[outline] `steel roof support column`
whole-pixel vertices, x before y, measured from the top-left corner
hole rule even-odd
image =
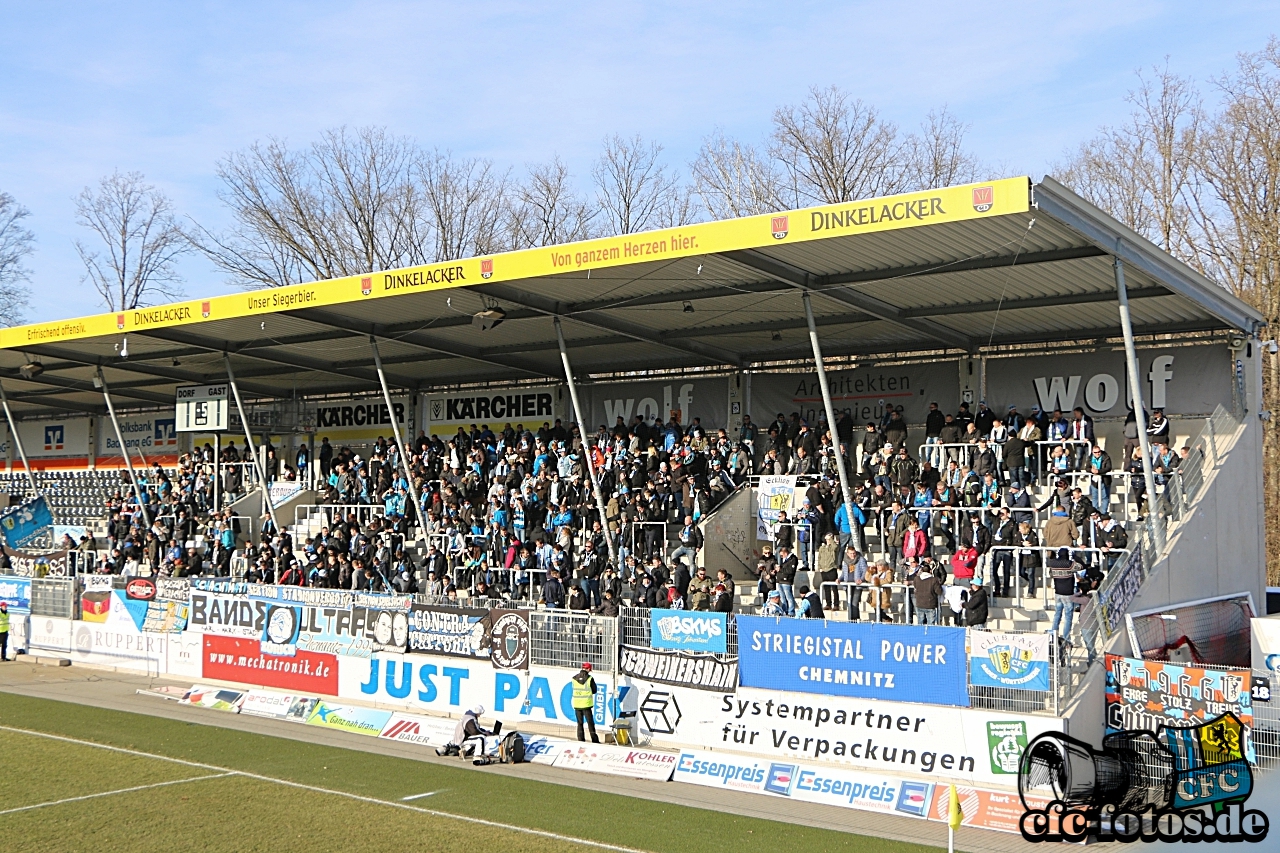
[[[263,463],[258,454],[258,448],[254,443],[248,420],[244,411],[240,392],[234,374],[229,357],[224,354],[224,363],[238,413],[240,417],[246,441],[249,446],[254,465],[259,479],[262,496],[268,514],[278,534],[283,533],[275,513],[270,496],[269,487]]]
[[[835,415],[813,313],[811,306],[809,289],[801,291],[819,383],[833,448],[835,455],[847,520],[852,535],[855,524],[854,505],[847,472],[845,454],[841,448],[836,426]],[[850,542],[857,542],[857,537],[853,536]]]
[[[112,425],[121,449],[137,501],[146,526],[149,529],[151,521],[145,505],[128,449],[121,431],[107,384],[100,367],[96,370],[96,383],[101,388]]]
[[[398,423],[383,368],[376,337],[371,335],[370,342],[384,401],[390,416],[393,433],[405,473],[410,497],[413,503],[414,512],[413,519],[422,528],[422,509],[409,462],[410,454],[408,446],[404,443]],[[406,516],[407,528],[409,520]]]
[[[618,572],[622,569],[618,561],[616,545],[613,534],[609,531],[605,503],[591,454],[590,435],[579,401],[577,390],[569,360],[560,318],[556,315],[554,322],[563,367],[570,393],[575,415],[582,439],[586,464],[611,561]]]
[[[1142,466],[1147,496],[1148,518],[1154,513],[1156,505],[1156,495],[1149,438],[1147,432],[1147,422],[1142,397],[1141,373],[1135,346],[1124,274],[1124,262],[1118,257],[1114,258],[1114,268],[1118,299],[1120,322],[1124,339],[1128,374],[1142,459]],[[1164,529],[1159,523],[1151,523],[1151,528],[1156,539],[1156,548],[1164,550]],[[1124,460],[1123,464],[1126,468],[1130,460]]]
[[[2,384],[0,384],[0,402],[3,406],[4,413],[9,426],[10,432],[23,464],[25,472],[32,490],[36,496],[45,497],[36,482],[14,419],[12,415],[7,397]]]

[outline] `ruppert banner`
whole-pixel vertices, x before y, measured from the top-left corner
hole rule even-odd
[[[656,609],[651,612],[651,643],[653,648],[658,649],[710,652],[717,654],[727,654],[727,636],[728,630],[727,613]]]
[[[967,707],[969,703],[966,678],[967,666],[964,629],[934,626],[913,626],[745,616],[737,616],[740,684],[744,687]]]

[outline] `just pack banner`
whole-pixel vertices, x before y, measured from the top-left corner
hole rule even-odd
[[[8,557],[14,574],[27,577],[66,577],[69,573],[70,551],[66,549],[42,552],[35,552],[19,550],[5,546],[5,553]]]
[[[1245,756],[1251,765],[1257,761],[1252,738],[1254,720],[1251,692],[1252,673],[1248,670],[1213,670],[1158,661],[1151,661],[1108,654],[1106,658],[1106,718],[1107,734],[1124,730],[1146,730],[1154,732],[1162,725],[1176,728],[1202,725],[1226,713],[1234,713],[1244,727]]]
[[[1046,634],[986,632],[974,630],[970,632],[970,682],[975,685],[1047,692],[1050,688],[1050,637]]]
[[[1020,759],[1028,744],[1041,733],[1064,730],[1064,722],[1058,718],[983,710],[739,688],[736,692],[719,693],[633,679],[622,709],[635,712],[642,733],[651,736],[655,744],[688,745],[745,753],[766,761],[837,763],[879,772],[942,778],[964,783],[1016,789]]]
[[[650,612],[651,642],[652,648],[707,652],[722,654],[727,653],[728,615],[724,613],[676,610],[655,609]]]
[[[9,548],[22,548],[54,525],[52,514],[44,497],[37,497],[25,501],[20,505],[6,509],[0,513],[0,536]]]
[[[853,623],[750,616],[737,616],[740,683],[745,687],[961,706],[969,706],[965,629],[933,626],[913,626],[872,623]]]
[[[703,653],[621,646],[619,662],[620,672],[631,677],[659,683],[685,686],[697,689],[731,693],[738,685],[738,661],[736,657],[732,658]]]
[[[488,659],[490,651],[490,613],[489,609],[436,606],[413,603],[409,611],[408,652],[436,654],[456,657]]]

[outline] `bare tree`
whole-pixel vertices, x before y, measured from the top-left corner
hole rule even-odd
[[[691,167],[695,189],[705,207],[714,218],[725,219],[762,214],[789,206],[783,200],[783,181],[776,164],[752,146],[726,137],[717,129],[713,134],[705,139],[697,157]]]
[[[779,107],[774,114],[770,153],[785,169],[790,203],[794,205],[839,203],[896,192],[902,188],[902,144],[896,126],[880,117],[873,107],[833,86],[827,89],[812,88],[808,100],[797,106]]]
[[[964,142],[968,127],[951,114],[945,106],[928,114],[918,133],[910,134],[904,141],[902,152],[902,189],[909,191],[932,189],[977,181],[989,176],[984,173],[985,167],[977,157],[965,149]]]
[[[512,247],[517,249],[550,245],[586,239],[591,236],[591,224],[597,213],[588,201],[573,190],[567,168],[557,156],[549,163],[530,167],[527,180],[513,189],[511,222],[512,232]]]
[[[1199,154],[1198,140],[1202,114],[1199,95],[1190,82],[1171,73],[1167,68],[1154,70],[1153,80],[1139,74],[1139,87],[1127,96],[1132,108],[1128,121],[1119,127],[1105,128],[1094,138],[1083,143],[1071,157],[1058,168],[1062,180],[1086,198],[1109,212],[1161,247],[1199,269],[1204,270],[1203,237],[1192,214],[1197,204]]]
[[[416,176],[418,149],[411,140],[390,135],[382,128],[338,129],[326,131],[318,142],[300,152],[291,151],[283,141],[272,139],[226,157],[217,167],[224,186],[220,196],[233,213],[234,225],[221,235],[197,226],[191,239],[239,285],[250,287],[275,286],[307,280],[320,280],[434,260],[432,218]]]
[[[430,229],[434,237],[434,260],[447,260],[503,251],[509,247],[508,202],[509,179],[506,173],[499,172],[492,162],[484,159],[455,159],[450,153],[437,150],[419,156],[415,169],[417,183]]]
[[[101,295],[109,310],[128,310],[150,303],[154,298],[171,299],[180,296],[179,279],[175,261],[191,247],[174,218],[170,200],[137,172],[121,173],[117,171],[101,179],[96,188],[86,187],[76,199],[77,222],[95,233],[104,243],[103,251],[93,251],[78,240],[74,244],[87,271],[86,275]]]
[[[28,292],[23,284],[29,280],[30,272],[24,265],[25,258],[33,252],[34,234],[22,225],[22,221],[29,216],[29,211],[17,202],[12,195],[0,191],[0,321],[7,325],[17,325],[23,321],[22,313],[28,302]]]
[[[628,139],[617,135],[604,139],[604,151],[591,172],[597,188],[602,231],[612,234],[624,234],[689,223],[696,217],[696,206],[688,187],[683,186],[678,175],[668,169],[660,160],[662,145],[646,141],[638,134]]]

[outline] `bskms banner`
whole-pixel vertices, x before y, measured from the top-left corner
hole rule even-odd
[[[727,613],[675,610],[653,609],[650,616],[652,648],[708,652],[719,654],[727,654],[728,617]]]
[[[803,620],[775,617],[737,616],[740,684],[745,687],[968,707],[965,628]]]
[[[975,685],[1047,692],[1050,688],[1050,637],[1046,634],[1019,634],[978,631],[970,631],[970,682]]]

